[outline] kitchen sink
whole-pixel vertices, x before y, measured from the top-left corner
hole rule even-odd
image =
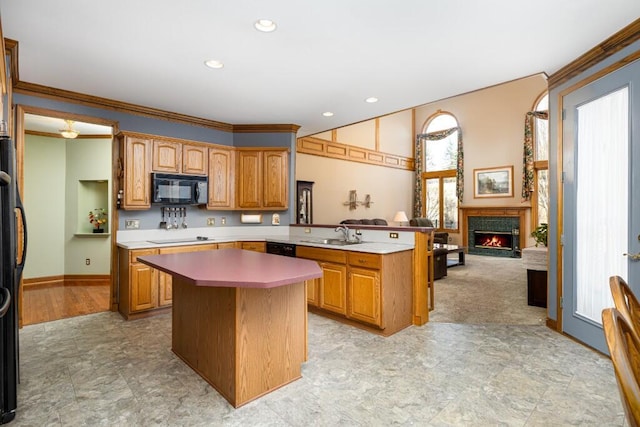
[[[363,242],[359,241],[349,241],[342,239],[333,238],[329,238],[327,239],[318,239],[302,240],[302,242],[321,244],[334,245],[339,246],[359,244]]]

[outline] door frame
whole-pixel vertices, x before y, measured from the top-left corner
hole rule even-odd
[[[63,119],[67,119],[111,127],[113,132],[112,145],[112,204],[109,208],[112,214],[111,234],[110,291],[111,298],[110,311],[117,311],[117,273],[117,253],[116,236],[118,231],[119,213],[116,207],[118,170],[114,165],[117,165],[117,149],[115,136],[119,131],[119,122],[112,120],[70,112],[60,111],[20,104],[15,104],[15,119],[14,136],[16,147],[17,183],[20,194],[24,194],[24,161],[25,139],[25,114],[30,114]],[[19,305],[18,310],[20,328],[23,324],[23,305],[23,284],[21,279],[19,290]]]
[[[564,333],[563,318],[564,311],[562,300],[564,293],[563,271],[564,248],[561,238],[564,234],[564,225],[563,221],[564,213],[564,205],[563,182],[562,178],[564,173],[563,162],[564,138],[563,140],[564,128],[563,114],[564,106],[564,97],[603,77],[608,75],[639,59],[640,59],[640,50],[639,50],[623,58],[566,88],[557,94],[557,103],[558,107],[556,113],[557,133],[556,137],[558,142],[556,155],[557,159],[556,187],[557,193],[557,204],[556,217],[557,229],[555,243],[557,248],[556,253],[556,304],[557,310],[555,330]]]

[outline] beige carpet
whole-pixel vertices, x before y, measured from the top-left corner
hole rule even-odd
[[[466,265],[449,267],[447,276],[435,281],[435,309],[430,312],[430,321],[437,322],[476,324],[495,324],[538,325],[546,323],[546,309],[527,305],[527,286],[526,271],[520,258],[508,258],[474,255],[466,255]]]

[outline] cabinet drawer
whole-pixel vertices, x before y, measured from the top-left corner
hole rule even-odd
[[[134,250],[130,250],[129,253],[129,262],[132,263],[137,263],[137,257],[141,256],[150,255],[154,255],[158,254],[158,249],[138,249]]]
[[[181,246],[160,248],[159,251],[160,254],[171,254],[178,253],[193,252],[210,250],[217,249],[217,244],[204,244],[200,245],[195,245]]]
[[[348,252],[348,262],[350,266],[358,267],[362,267],[376,269],[380,269],[382,264],[381,259],[381,255],[368,253],[352,252]]]
[[[346,264],[347,256],[347,252],[345,251],[303,246],[296,246],[296,256],[302,258],[306,258],[321,261],[331,262],[341,264]]]
[[[264,242],[241,242],[241,249],[246,250],[261,252],[266,252],[266,243]]]

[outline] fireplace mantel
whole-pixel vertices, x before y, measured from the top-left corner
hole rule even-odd
[[[516,206],[512,207],[508,206],[495,207],[473,206],[466,207],[460,207],[460,217],[462,244],[463,246],[468,247],[468,217],[519,217],[519,226],[520,232],[519,247],[524,248],[526,244],[526,238],[528,234],[525,230],[526,218],[526,213],[530,210],[530,206]]]

